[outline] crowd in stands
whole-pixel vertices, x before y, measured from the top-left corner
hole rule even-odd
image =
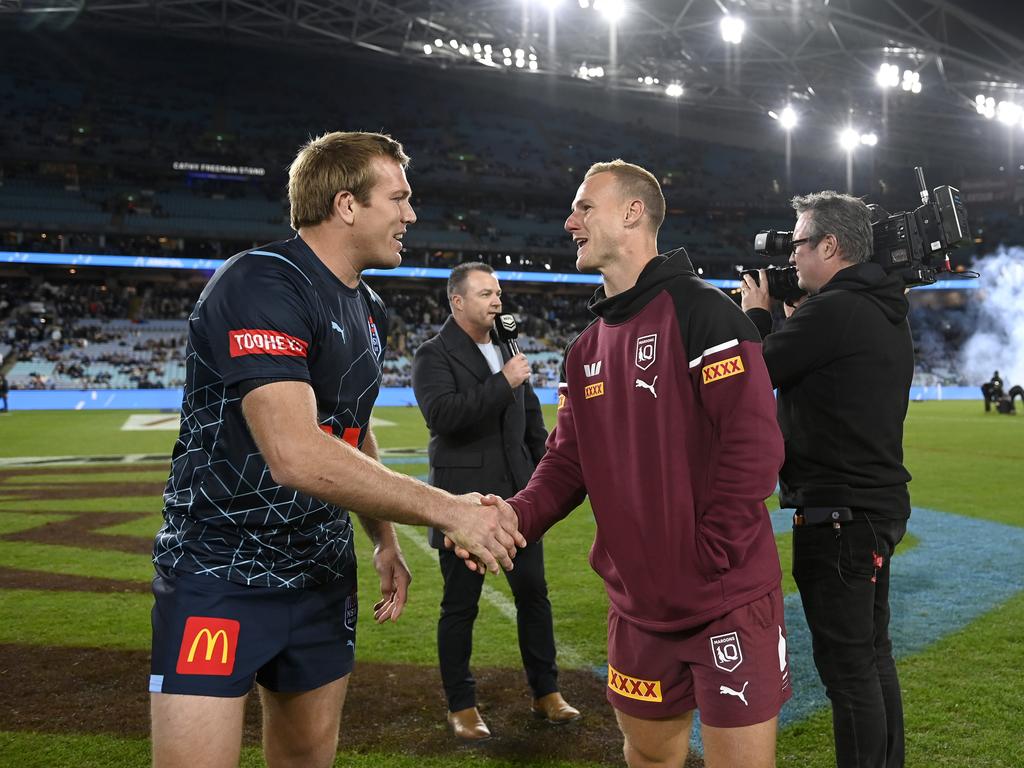
[[[297,147],[311,135],[338,128],[385,129],[403,141],[414,160],[409,171],[420,220],[407,235],[407,265],[448,267],[471,258],[525,270],[573,271],[574,253],[562,225],[582,175],[591,163],[621,156],[651,168],[661,179],[670,207],[660,242],[665,249],[685,246],[708,276],[733,277],[737,263],[750,267],[752,236],[762,228],[787,228],[792,221],[786,177],[800,179],[800,191],[843,185],[845,166],[796,156],[787,171],[785,155],[717,143],[663,133],[646,125],[643,111],[626,108],[618,120],[596,118],[567,105],[538,102],[529,78],[511,79],[502,86],[470,78],[451,88],[451,75],[416,70],[416,88],[408,87],[410,72],[403,66],[333,59],[322,54],[276,51],[271,61],[225,45],[192,45],[184,58],[176,41],[93,36],[38,57],[50,41],[26,35],[5,38],[10,66],[0,72],[0,238],[8,250],[48,251],[225,258],[240,250],[289,235],[284,172]],[[915,203],[909,170],[894,171],[879,201],[894,211]],[[262,169],[262,174],[224,174],[175,170],[179,159]],[[339,92],[332,82],[358,67],[360,80],[378,86]],[[134,77],[123,78],[123,60],[131,60]],[[323,82],[310,72],[332,72]],[[246,67],[233,66],[238,56],[245,56]]]
[[[22,278],[0,280],[0,334],[12,389],[175,388],[183,385],[187,319],[203,283],[192,280],[149,282],[101,280],[34,281]],[[559,295],[507,291],[506,308],[515,312],[521,321],[521,348],[530,356],[537,386],[556,386],[561,350],[588,320],[584,294]],[[420,344],[439,330],[449,313],[442,282],[412,290],[394,281],[384,281],[377,286],[390,309],[390,332],[382,385],[392,387],[410,387],[411,359]]]
[[[500,270],[574,272],[575,252],[562,226],[578,184],[591,163],[620,156],[651,168],[661,180],[670,208],[658,242],[664,250],[684,245],[705,277],[735,277],[736,266],[762,266],[751,249],[752,236],[761,229],[791,229],[790,195],[825,188],[845,188],[845,163],[795,155],[789,165],[780,152],[721,145],[710,128],[702,140],[653,129],[635,103],[606,118],[537,99],[530,77],[482,80],[395,64],[333,58],[322,53],[278,50],[269,58],[223,42],[208,46],[193,41],[185,58],[177,40],[67,31],[61,41],[28,32],[0,37],[7,56],[0,80],[0,250],[218,259],[290,234],[285,191],[287,165],[298,146],[313,135],[336,129],[383,129],[402,140],[413,159],[409,172],[419,219],[405,238],[404,265],[449,269],[462,261],[481,260]],[[208,274],[147,280],[109,275],[91,280],[0,279],[0,351],[14,387],[181,386],[186,318]],[[519,315],[538,386],[554,386],[562,348],[589,319],[579,287],[539,293],[534,287],[505,286],[511,308]],[[380,281],[392,314],[384,386],[408,386],[411,357],[420,343],[436,331],[449,313],[443,290]],[[912,318],[920,381],[960,383],[956,353],[971,325],[968,313],[920,307]],[[859,193],[895,212],[916,206],[917,195],[909,168],[887,168],[880,157],[858,168]],[[979,251],[992,251],[997,243],[1024,243],[1024,218],[994,202],[968,211]],[[174,167],[177,160],[256,168],[261,172],[193,172]],[[366,88],[338,90],[334,84],[356,72]],[[957,182],[931,167],[928,179],[936,184]],[[130,61],[134,77],[124,78],[124,61]],[[953,259],[967,262],[967,248]]]
[[[113,277],[36,280],[0,277],[0,369],[5,371],[13,389],[177,388],[183,385],[187,318],[206,278],[199,275],[156,281],[123,279],[112,269]],[[563,286],[538,292],[536,284],[505,284],[505,310],[513,312],[520,320],[520,346],[530,359],[536,387],[556,387],[562,351],[592,317],[586,307],[590,288]],[[390,333],[383,375],[383,387],[410,387],[412,357],[421,343],[436,333],[449,314],[443,281],[414,282],[376,278],[371,280],[389,308]],[[958,368],[959,351],[975,327],[976,312],[971,303],[916,301],[912,292],[911,325],[915,341],[916,385],[970,385]]]

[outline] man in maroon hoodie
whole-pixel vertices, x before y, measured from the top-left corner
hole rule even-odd
[[[598,527],[589,562],[605,581],[609,598],[607,695],[624,736],[624,753],[629,766],[681,765],[686,758],[694,709],[700,709],[706,766],[774,767],[777,714],[791,694],[781,591],[781,568],[764,499],[774,491],[784,451],[757,330],[727,296],[697,277],[683,249],[659,256],[656,236],[665,214],[665,201],[655,176],[640,167],[618,160],[591,166],[564,225],[578,247],[577,269],[602,274],[603,284],[588,305],[597,318],[568,346],[563,363],[556,424],[543,458],[526,488],[508,500],[528,541],[534,541],[589,496]],[[504,505],[497,497],[485,497],[485,503]]]

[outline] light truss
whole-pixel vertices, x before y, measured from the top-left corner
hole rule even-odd
[[[565,0],[553,16],[538,0],[68,0],[0,0],[0,30],[75,25],[95,28],[157,30],[173,34],[290,44],[350,54],[361,51],[450,68],[505,68],[500,54],[487,63],[447,45],[453,39],[468,47],[475,43],[528,50],[537,56],[537,75],[571,78],[583,62],[606,72],[589,86],[663,95],[665,83],[678,82],[686,89],[679,104],[699,114],[762,116],[792,102],[800,112],[837,123],[853,119],[883,121],[889,139],[910,142],[930,134],[953,143],[970,137],[974,95],[983,92],[1024,103],[1024,36],[1004,22],[983,18],[951,0],[633,0],[625,16],[612,30],[601,15],[573,0]],[[893,92],[884,105],[873,75],[884,60],[921,73],[924,93],[911,97]],[[741,45],[725,45],[717,28],[725,11],[744,17],[747,33]],[[427,56],[423,46],[439,38],[447,43]],[[637,83],[645,74],[659,78],[658,88]],[[913,99],[912,110],[900,110],[899,98]]]

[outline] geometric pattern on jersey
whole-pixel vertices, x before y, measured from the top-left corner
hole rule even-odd
[[[154,561],[164,567],[209,575],[252,586],[300,588],[339,580],[354,561],[352,522],[346,510],[276,483],[246,426],[235,384],[246,379],[267,378],[305,380],[314,388],[320,428],[336,436],[358,434],[360,446],[380,387],[387,326],[387,312],[380,298],[364,284],[353,290],[338,281],[298,237],[235,255],[221,267],[204,290],[190,317],[186,353],[186,381],[181,412],[181,426],[164,495],[164,523],[154,541]],[[258,329],[287,335],[309,344],[304,355],[247,354],[229,346],[231,330]]]

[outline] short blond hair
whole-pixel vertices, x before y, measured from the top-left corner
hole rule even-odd
[[[651,227],[654,232],[658,231],[664,220],[666,212],[666,201],[657,178],[650,172],[640,166],[618,159],[608,162],[601,162],[593,164],[586,173],[585,179],[601,173],[612,173],[624,195],[632,198],[639,199],[644,203]]]
[[[410,160],[400,143],[387,135],[368,132],[331,132],[313,139],[301,147],[289,169],[288,191],[291,226],[295,231],[305,226],[314,226],[330,219],[334,198],[339,191],[350,191],[359,203],[365,204],[376,179],[370,164],[375,157],[391,158],[405,168]]]

